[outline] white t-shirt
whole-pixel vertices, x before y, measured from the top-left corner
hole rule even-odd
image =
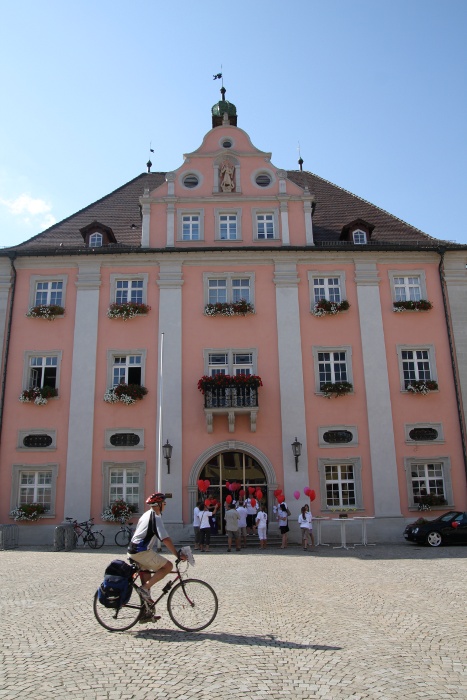
[[[238,525],[239,528],[246,527],[246,521],[247,511],[245,507],[241,506],[240,506],[236,509],[239,516]]]
[[[258,529],[266,529],[268,517],[266,512],[260,511],[259,510],[256,517],[256,521]]]
[[[306,529],[312,529],[312,516],[311,512],[306,512],[304,518],[300,512],[300,514],[298,518],[298,522],[301,528]]]
[[[209,519],[212,515],[211,511],[205,510],[200,513],[200,529],[210,528],[211,524]]]
[[[200,523],[200,516],[201,512],[198,506],[197,505],[194,509],[193,526],[194,527],[199,527]]]
[[[249,497],[245,502],[247,513],[249,515],[256,515],[256,514],[258,510],[258,505],[257,502],[255,506],[254,507],[251,503],[251,499]]]

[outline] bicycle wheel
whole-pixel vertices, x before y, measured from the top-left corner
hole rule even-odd
[[[115,537],[115,541],[116,545],[123,547],[127,546],[129,544],[131,537],[129,531],[126,529],[121,529],[116,533]]]
[[[104,545],[105,541],[104,535],[100,532],[90,532],[87,538],[87,542],[90,548],[97,549],[101,548]]]
[[[97,590],[94,596],[93,607],[94,614],[98,622],[105,628],[110,631],[124,631],[129,629],[137,623],[144,609],[144,605],[136,589],[133,587],[130,599],[127,604],[118,609],[112,608],[107,608],[99,602]]]
[[[189,631],[199,631],[210,625],[216,617],[218,610],[218,601],[216,593],[210,585],[203,581],[195,579],[186,579],[175,586],[170,593],[167,603],[168,611],[171,618],[175,625],[184,630]]]

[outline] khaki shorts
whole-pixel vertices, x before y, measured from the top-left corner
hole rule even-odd
[[[138,563],[142,569],[152,571],[157,571],[163,567],[169,560],[164,557],[157,552],[152,549],[129,555],[131,559],[132,559]]]

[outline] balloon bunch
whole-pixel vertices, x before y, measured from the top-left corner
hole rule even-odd
[[[199,479],[197,483],[199,491],[202,493],[207,493],[208,490],[210,486],[210,480],[206,479],[206,480]]]
[[[227,480],[226,484],[226,488],[231,492],[235,492],[234,493],[240,490],[241,488],[241,483],[239,482],[228,482]]]
[[[316,496],[316,494],[314,490],[307,486],[303,490],[304,495],[309,497],[309,498],[311,502],[315,500]],[[293,495],[296,500],[300,500],[299,499],[301,495],[299,490],[295,491]]]

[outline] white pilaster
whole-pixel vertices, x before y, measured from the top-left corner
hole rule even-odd
[[[282,200],[280,203],[281,228],[281,236],[283,245],[290,245],[289,223],[288,214],[288,205],[287,201]]]
[[[144,191],[144,194],[140,201],[142,209],[142,238],[141,247],[149,247],[150,235],[150,209],[149,194],[149,190],[147,187]]]
[[[313,230],[312,219],[312,202],[311,198],[304,200],[303,204],[304,208],[305,231],[306,237],[306,244],[309,246],[314,246]]]
[[[95,387],[99,290],[101,282],[100,271],[100,263],[94,260],[80,261],[77,283],[77,294],[72,363],[70,408],[69,417],[67,463],[65,494],[64,515],[83,520],[100,514],[90,512],[91,504],[91,497]]]
[[[279,263],[275,265],[276,306],[278,337],[279,373],[282,426],[282,460],[284,472],[284,483],[283,487],[287,502],[294,516],[299,515],[294,510],[293,491],[302,489],[304,483],[308,481],[308,466],[304,390],[299,311],[298,288],[299,281],[295,262]],[[296,436],[302,444],[302,454],[299,461],[299,469],[297,473],[291,446]]]
[[[173,247],[175,239],[175,206],[173,202],[167,202],[167,234],[166,243],[168,247]]]
[[[355,266],[363,361],[368,417],[371,466],[374,496],[375,517],[400,517],[401,513],[393,423],[386,352],[379,289],[380,282],[376,264],[372,262],[364,263],[357,262]]]
[[[165,460],[161,459],[161,491],[172,493],[174,498],[168,500],[164,517],[164,522],[182,524],[182,518],[182,375],[182,265],[168,262],[160,265],[158,284],[160,290],[159,309],[159,333],[164,332],[163,373],[162,422],[162,445],[168,440],[173,446],[170,473],[168,475]]]
[[[5,343],[5,339],[8,317],[8,311],[9,305],[8,303],[11,285],[11,277],[12,275],[10,261],[7,257],[0,259],[0,351],[1,355],[0,360],[0,369],[3,373]]]

